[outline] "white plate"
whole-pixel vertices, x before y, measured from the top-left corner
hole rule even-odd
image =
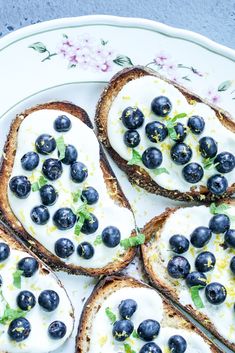
[[[92,119],[94,115],[95,107],[98,98],[101,91],[112,76],[123,67],[138,64],[150,66],[168,77],[181,83],[225,109],[235,116],[235,52],[212,41],[200,35],[190,32],[173,28],[151,21],[140,19],[121,18],[108,16],[89,16],[77,18],[63,19],[42,23],[21,29],[6,36],[0,40],[0,152],[3,147],[10,123],[16,114],[31,106],[52,100],[69,100],[85,108]],[[138,188],[131,187],[125,176],[111,163],[122,186],[133,207],[140,227],[153,217],[158,214],[167,206],[171,206],[176,203],[164,198],[148,194]],[[76,317],[78,322],[84,299],[90,294],[96,280],[78,276],[70,276],[59,272],[59,276],[70,295],[76,310]],[[76,335],[76,327],[73,336],[58,352],[63,353],[72,353],[74,349],[74,339]],[[138,275],[133,265],[129,270],[130,275]]]

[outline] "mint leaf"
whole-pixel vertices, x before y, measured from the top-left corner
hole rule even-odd
[[[132,334],[133,338],[139,338],[139,336],[136,330],[134,329]]]
[[[23,273],[23,271],[21,270],[16,270],[13,274],[13,283],[16,288],[20,289],[21,287],[21,277]]]
[[[213,166],[215,167],[220,163],[218,162],[219,163],[214,163],[214,161],[216,157],[212,157],[214,158],[207,158],[203,159],[202,164],[203,162],[204,169],[209,169]]]
[[[12,309],[7,302],[5,309],[4,310],[3,316],[0,319],[0,323],[3,324],[5,324],[17,318],[24,317],[27,313],[27,311],[24,311],[20,309]]]
[[[168,133],[168,134],[172,140],[176,140],[177,138],[177,134],[174,127],[168,127],[167,125]]]
[[[96,240],[95,238],[94,245],[96,246],[102,244],[102,236],[101,235],[97,235]]]
[[[86,218],[85,217],[82,213],[80,216],[79,214],[79,217],[75,227],[74,234],[78,236],[79,234],[80,236],[81,229],[83,225]]]
[[[166,168],[162,167],[161,168],[157,168],[153,170],[153,171],[155,175],[159,175],[164,173],[169,174],[169,172]]]
[[[197,286],[193,286],[190,288],[190,292],[192,300],[197,309],[205,308],[204,307],[204,305],[201,298],[199,294],[199,290],[203,288],[203,286],[199,285]]]
[[[48,183],[48,180],[42,175],[41,175],[38,180],[38,181],[33,183],[32,186],[32,190],[33,192],[41,190],[40,189],[40,188]]]
[[[145,235],[141,233],[140,233],[136,236],[121,240],[120,245],[124,247],[124,249],[128,249],[129,247],[133,247],[139,245],[144,244],[145,240]]]
[[[86,219],[90,220],[91,218],[90,212],[88,211],[87,207],[87,203],[84,202],[78,209],[76,212],[77,217],[78,215],[78,220],[75,227],[74,234],[78,236],[79,234],[80,236],[81,229]]]
[[[177,125],[176,121],[179,119],[186,117],[188,115],[185,113],[181,113],[174,116],[174,117],[170,119],[166,122],[166,126],[168,130],[168,135],[169,135],[171,139],[176,140],[177,138],[177,134],[175,130],[175,126]]]
[[[65,144],[63,135],[59,137],[56,141],[57,148],[59,153],[59,158],[60,160],[64,159],[65,155],[66,146]]]
[[[124,343],[124,347],[125,353],[137,353],[133,350],[132,350],[131,346],[127,343]]]
[[[228,205],[223,203],[218,205],[217,207],[215,203],[212,203],[210,206],[210,212],[213,214],[222,214],[220,213],[224,214],[222,213],[226,214],[226,211],[231,207]]]
[[[116,320],[116,316],[111,310],[108,306],[105,310],[105,312],[107,316],[110,320],[113,325]]]
[[[83,191],[79,190],[77,191],[72,193],[73,201],[74,202],[76,203],[80,199],[82,192]]]
[[[179,119],[181,119],[187,116],[187,114],[185,113],[181,113],[176,115],[170,120],[173,122],[175,122]]]
[[[130,161],[129,160],[127,164],[130,165],[138,165],[141,161],[142,163],[142,157],[139,152],[134,149],[132,149],[132,157]]]

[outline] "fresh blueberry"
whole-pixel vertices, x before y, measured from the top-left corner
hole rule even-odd
[[[39,265],[36,259],[32,257],[25,257],[20,260],[18,264],[18,269],[22,271],[22,276],[27,277],[32,277],[38,269],[39,267]]]
[[[172,104],[170,100],[167,97],[163,96],[159,96],[154,98],[151,104],[151,108],[152,110],[155,114],[160,116],[163,117],[167,116],[171,111],[172,109]]]
[[[201,248],[205,246],[210,241],[212,234],[211,230],[207,227],[202,226],[198,227],[191,233],[190,238],[192,245],[197,248]]]
[[[168,341],[168,345],[171,353],[184,353],[186,351],[187,347],[187,343],[185,339],[182,336],[178,335],[174,335],[170,337]]]
[[[58,196],[58,194],[55,189],[52,185],[46,184],[41,187],[39,191],[40,193],[41,200],[43,204],[44,205],[49,206],[54,205]]]
[[[213,233],[218,234],[223,233],[229,229],[230,227],[230,220],[228,216],[224,214],[217,214],[211,218],[209,223],[209,227]]]
[[[31,171],[37,167],[39,163],[39,157],[37,153],[35,152],[29,152],[25,154],[24,155],[21,159],[21,162],[22,168],[28,171]]]
[[[235,229],[231,229],[227,230],[224,237],[225,243],[228,247],[233,248],[235,248]]]
[[[235,157],[232,153],[228,152],[220,152],[216,157],[214,161],[215,167],[219,173],[228,173],[232,171],[234,169],[235,165]]]
[[[68,132],[66,131],[70,130],[71,126],[71,122],[69,118],[65,115],[60,115],[62,116],[58,116],[54,122],[54,129],[59,132]]]
[[[183,167],[182,172],[182,174],[184,178],[187,182],[192,183],[192,184],[197,183],[203,178],[204,174],[204,172],[202,167],[200,164],[193,162],[192,162]]]
[[[43,205],[39,205],[39,206],[34,207],[31,211],[30,215],[33,222],[39,225],[44,225],[49,221],[50,215],[47,207]]]
[[[176,234],[171,237],[169,241],[172,251],[178,254],[181,254],[185,252],[189,249],[189,241],[186,237],[182,235]]]
[[[11,179],[9,185],[11,191],[19,198],[23,199],[28,197],[31,190],[31,184],[27,177],[25,176],[16,176],[12,178]]]
[[[79,244],[77,248],[77,252],[79,256],[85,259],[89,259],[93,257],[94,253],[94,247],[88,242],[83,242]]]
[[[189,162],[192,156],[192,152],[191,148],[187,145],[183,143],[178,143],[174,145],[173,146],[171,149],[171,157],[172,159],[176,164],[183,165]]]
[[[88,170],[86,166],[81,162],[73,162],[71,165],[71,170],[70,172],[72,180],[76,183],[82,183],[88,176]]]
[[[55,339],[62,339],[65,335],[67,331],[66,325],[61,321],[55,321],[51,323],[48,328],[48,333],[50,337],[50,338]]]
[[[145,126],[145,131],[147,136],[150,141],[155,143],[163,141],[167,136],[168,135],[168,131],[165,125],[162,123],[158,121],[154,121],[149,123]]]
[[[0,288],[2,285],[3,281],[2,280],[2,276],[0,274]]]
[[[119,305],[119,312],[120,316],[124,319],[130,319],[137,309],[137,304],[135,300],[131,299],[125,299],[127,300],[122,300],[120,304]]]
[[[88,205],[92,205],[96,203],[97,203],[98,199],[99,199],[99,195],[96,189],[90,186],[85,188],[84,188],[82,192],[81,197],[82,201],[87,203]]]
[[[42,134],[36,139],[35,144],[36,149],[38,153],[45,155],[47,155],[53,152],[56,148],[56,142],[54,138],[50,135],[48,134]]]
[[[215,174],[217,175],[213,175],[208,179],[207,183],[207,187],[210,192],[216,195],[221,195],[225,193],[228,187],[228,183],[227,179],[223,176],[219,174]]]
[[[6,243],[0,242],[0,262],[3,262],[4,261],[9,257],[10,253],[10,248]]]
[[[160,325],[158,321],[150,319],[148,319],[141,322],[137,330],[137,332],[140,338],[145,341],[151,341],[157,337],[159,333],[160,329]]]
[[[122,120],[123,125],[128,129],[133,130],[140,128],[143,125],[144,121],[144,116],[141,110],[136,107],[128,107],[123,110],[121,118]]]
[[[190,265],[187,259],[182,256],[174,256],[173,258],[169,260],[167,267],[168,272],[171,277],[176,278],[184,278],[189,274],[190,270]]]
[[[162,353],[162,351],[158,345],[153,342],[148,342],[150,343],[147,343],[143,346],[142,347],[139,352],[140,353]]]
[[[196,257],[195,264],[195,266],[198,272],[206,272],[210,271],[214,268],[216,261],[215,255],[210,252],[206,251],[201,253]]]
[[[16,342],[20,342],[28,338],[29,335],[31,331],[31,327],[30,323],[26,318],[22,317],[18,318],[17,318],[12,321],[11,322],[8,329],[8,334],[11,340]]]
[[[38,302],[39,304],[45,311],[50,312],[54,311],[58,306],[59,304],[60,299],[57,293],[53,290],[45,290],[41,292],[38,298]]]
[[[187,133],[186,127],[181,123],[178,122],[174,127],[174,129],[176,133],[176,138],[174,138],[172,139],[176,142],[183,142],[185,140]]]
[[[99,224],[98,220],[94,214],[90,213],[89,215],[89,219],[85,219],[81,229],[81,232],[87,235],[94,233],[95,233],[99,226]]]
[[[199,150],[201,153],[202,157],[207,158],[212,158],[216,156],[217,152],[217,143],[212,137],[204,136],[206,137],[202,137],[199,141]]]
[[[47,158],[43,163],[42,167],[42,171],[45,177],[48,179],[53,181],[58,179],[62,175],[63,169],[61,161],[60,161],[57,159],[51,158]]]
[[[125,341],[132,333],[134,329],[134,327],[133,323],[129,320],[119,320],[114,323],[112,333],[114,338],[118,341]]]
[[[114,226],[108,226],[103,230],[101,236],[102,234],[102,240],[104,244],[105,245],[110,248],[116,247],[120,242],[121,237],[121,233],[120,233],[119,229]]]
[[[186,278],[186,283],[188,287],[199,286],[205,287],[207,282],[207,278],[204,273],[200,272],[194,271],[190,273],[189,273]]]
[[[140,141],[140,137],[139,133],[135,130],[127,130],[124,134],[124,141],[125,145],[131,148],[134,148],[139,145]]]
[[[188,120],[188,126],[190,129],[192,133],[197,135],[201,134],[204,129],[205,125],[205,123],[204,119],[200,116],[191,116]]]
[[[19,293],[17,297],[17,303],[18,307],[22,310],[27,311],[31,310],[36,304],[36,300],[34,294],[31,292],[27,290],[24,290]]]
[[[235,273],[235,256],[233,256],[230,262],[230,268],[234,275]]]
[[[63,258],[67,258],[73,254],[75,249],[73,242],[69,239],[65,238],[59,238],[55,243],[55,252],[58,257]]]
[[[205,289],[205,294],[208,301],[212,304],[217,305],[222,303],[225,301],[227,294],[226,288],[221,284],[216,282],[211,282],[213,283],[208,284]]]
[[[53,217],[53,221],[57,228],[61,230],[66,230],[70,229],[75,225],[77,218],[76,216],[70,208],[59,208],[55,213]]]
[[[142,161],[145,166],[149,169],[154,169],[160,166],[162,162],[163,157],[162,156],[162,152],[158,149],[154,147],[150,147],[146,149],[142,155]]]
[[[69,144],[69,145],[66,146],[65,151],[65,156],[62,160],[61,158],[61,162],[67,165],[69,165],[76,161],[76,160],[78,156],[77,150],[74,146]],[[60,158],[60,154],[58,150],[58,155]]]

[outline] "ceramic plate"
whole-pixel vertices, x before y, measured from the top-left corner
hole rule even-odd
[[[20,113],[26,108],[34,105],[52,100],[68,100],[83,107],[93,119],[96,103],[101,91],[112,76],[122,68],[138,64],[145,65],[154,69],[173,80],[181,83],[195,92],[228,111],[235,116],[235,75],[235,51],[217,44],[197,34],[173,28],[149,20],[123,18],[104,16],[90,16],[77,18],[55,20],[27,27],[6,36],[0,40],[0,152],[2,150],[9,126],[16,113]],[[176,205],[173,201],[156,196],[148,194],[137,187],[133,188],[117,167],[111,162],[114,170],[125,192],[131,203],[137,219],[138,227],[142,226],[154,216],[158,214],[168,206]],[[78,322],[84,300],[90,293],[96,280],[78,276],[70,276],[59,272],[59,276],[70,295],[76,310],[76,317]],[[74,353],[74,339],[76,335],[76,327],[73,336],[58,352],[63,353]],[[134,276],[139,276],[135,266],[129,266],[128,273]]]

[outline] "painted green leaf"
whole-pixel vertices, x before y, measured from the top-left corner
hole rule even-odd
[[[45,53],[47,50],[46,46],[41,42],[36,42],[32,44],[28,47],[31,48],[40,53]]]
[[[231,86],[233,82],[232,80],[228,80],[223,82],[218,86],[218,91],[220,92],[228,90]]]
[[[133,64],[130,58],[126,56],[122,55],[119,55],[112,61],[116,64],[123,67],[128,67],[133,66]]]
[[[109,42],[102,39],[101,40],[101,44],[104,46]]]

